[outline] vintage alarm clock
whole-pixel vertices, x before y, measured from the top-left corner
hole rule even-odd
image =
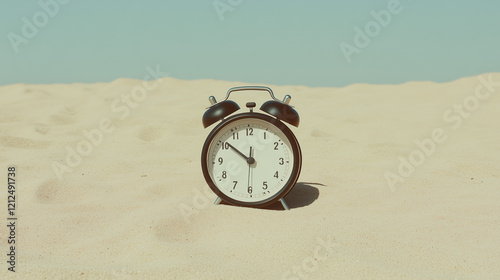
[[[290,129],[284,123],[298,127],[299,123],[299,115],[289,104],[291,97],[287,94],[282,101],[276,99],[271,89],[267,87],[255,86],[229,88],[224,100],[219,102],[212,96],[208,97],[211,105],[204,114],[202,120],[205,129],[215,123],[221,121],[209,134],[204,144],[201,159],[202,169],[205,179],[209,186],[218,197],[215,204],[223,201],[233,205],[256,207],[264,207],[280,201],[285,209],[289,209],[283,198],[287,195],[297,182],[301,169],[302,159],[300,146],[296,138]],[[251,102],[245,103],[250,112],[235,114],[240,108],[234,101],[228,100],[230,94],[239,91],[267,91],[272,99],[264,103],[260,108],[263,113],[254,112],[257,103]]]

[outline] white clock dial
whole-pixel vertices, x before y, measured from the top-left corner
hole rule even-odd
[[[258,118],[249,117],[233,121],[221,128],[212,138],[206,157],[208,172],[212,181],[221,192],[228,197],[235,200],[249,203],[263,201],[272,197],[281,192],[288,185],[293,172],[294,163],[295,159],[291,143],[283,131],[271,123]]]

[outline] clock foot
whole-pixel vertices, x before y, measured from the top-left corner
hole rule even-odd
[[[278,201],[280,201],[282,205],[285,210],[290,210],[290,209],[283,198],[282,198]]]
[[[214,203],[214,205],[216,205],[220,204],[222,200],[220,199],[222,198],[218,197],[217,198]]]

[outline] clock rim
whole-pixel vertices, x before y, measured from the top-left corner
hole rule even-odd
[[[300,175],[302,164],[302,158],[301,149],[298,140],[290,129],[282,122],[278,119],[261,113],[248,112],[246,113],[242,113],[225,119],[213,129],[207,137],[203,146],[201,158],[202,169],[205,180],[213,192],[224,201],[236,206],[259,207],[265,207],[275,203],[288,194],[295,185]],[[270,123],[283,132],[290,142],[292,153],[294,157],[294,161],[291,172],[291,176],[282,189],[274,195],[261,201],[249,202],[238,201],[224,194],[212,180],[208,170],[207,156],[210,145],[215,135],[221,130],[233,122],[246,118],[250,118],[259,119]]]

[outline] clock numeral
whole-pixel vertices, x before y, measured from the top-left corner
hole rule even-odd
[[[279,177],[278,172],[279,171],[276,171],[273,177],[278,178]]]
[[[248,188],[248,193],[251,194],[252,194],[252,188],[250,185]]]
[[[284,158],[279,158],[279,164],[282,165],[284,164]]]
[[[226,171],[223,171],[222,174],[222,178],[225,179],[227,178],[227,174]]]
[[[268,188],[267,181],[264,181],[263,183],[263,187],[261,187],[265,190]]]
[[[253,136],[253,128],[247,128],[246,131],[246,136]]]
[[[235,140],[238,140],[239,138],[239,134],[240,133],[236,132],[232,134],[232,138]]]
[[[222,145],[222,150],[228,150],[230,146],[229,147],[229,143],[225,142],[223,142]]]
[[[233,189],[234,190],[235,189],[238,182],[239,181],[233,181],[234,184]]]
[[[275,148],[274,146],[274,150],[278,150],[278,147],[279,143],[278,142],[274,142]]]
[[[221,165],[223,162],[223,158],[221,157],[218,158],[219,165]]]
[[[265,141],[266,139],[266,132],[264,132],[263,137]]]

